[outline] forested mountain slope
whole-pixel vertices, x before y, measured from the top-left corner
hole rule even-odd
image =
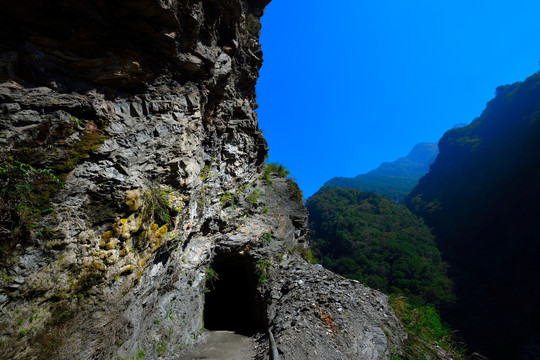
[[[397,204],[387,197],[372,192],[332,187],[324,187],[307,200],[306,206],[310,212],[309,219],[315,257],[326,267],[346,277],[357,280],[390,294],[391,305],[406,328],[408,336],[403,358],[399,357],[394,359],[452,359],[459,360],[466,359],[463,353],[462,346],[455,343],[453,332],[440,318],[438,311],[451,305],[454,300],[451,283],[446,274],[447,266],[441,259],[441,255],[435,245],[435,239],[421,218],[414,215],[403,205]]]
[[[446,277],[446,265],[442,262],[440,254],[435,245],[434,237],[422,220],[410,212],[405,206],[396,204],[384,196],[371,192],[363,192],[356,189],[348,189],[325,187],[307,200],[306,206],[309,211],[310,228],[315,256],[320,259],[324,266],[346,277],[362,281],[372,287],[380,289],[388,293],[403,293],[418,303],[428,302],[438,304],[449,302],[452,298],[450,283]]]
[[[498,87],[495,98],[489,102],[483,113],[468,126],[448,131],[439,142],[440,153],[429,172],[407,198],[407,205],[417,214],[421,215],[433,229],[444,259],[450,263],[452,277],[456,284],[458,304],[448,318],[456,328],[461,329],[471,347],[480,350],[493,359],[539,358],[538,348],[540,331],[540,289],[537,284],[540,273],[540,153],[540,74],[536,73],[523,82]]]
[[[331,179],[324,185],[346,188],[352,188],[367,191],[373,191],[386,196],[397,202],[402,202],[405,196],[417,183],[419,179],[429,171],[430,164],[434,161],[438,153],[437,143],[420,143],[415,145],[406,157],[400,158],[393,162],[384,162],[377,168],[365,174],[359,175],[353,178],[337,177]]]

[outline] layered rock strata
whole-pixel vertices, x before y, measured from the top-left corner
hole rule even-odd
[[[267,147],[256,121],[255,85],[262,59],[259,42],[260,18],[267,1],[248,0],[206,1],[147,0],[82,2],[82,1],[15,2],[0,14],[0,144],[2,274],[0,282],[0,351],[9,359],[179,358],[184,348],[196,342],[205,327],[229,327],[251,333],[273,329],[283,359],[383,359],[400,352],[405,335],[383,295],[304,261],[309,245],[306,211],[294,182],[263,172]],[[259,347],[259,358],[267,358],[267,345]]]

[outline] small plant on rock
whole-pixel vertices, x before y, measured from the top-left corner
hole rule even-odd
[[[206,183],[209,179],[211,175],[211,168],[214,162],[214,159],[212,159],[210,163],[204,167],[200,174],[201,180],[204,182],[202,183]]]
[[[136,358],[135,356],[135,360],[139,360],[143,358],[145,355],[145,351],[141,349],[139,349]]]
[[[258,199],[262,196],[262,193],[260,189],[255,189],[247,198],[248,201],[252,204],[256,204]]]
[[[269,259],[262,259],[258,262],[257,267],[257,268],[259,275],[259,279],[258,281],[260,285],[265,284],[270,275],[268,269],[272,264],[272,261]]]
[[[287,181],[287,185],[290,191],[291,191],[292,197],[296,200],[301,203],[303,200],[304,195],[302,191],[299,187],[297,183],[292,179],[288,178]]]
[[[234,200],[234,195],[229,192],[226,192],[220,196],[220,201],[222,205],[222,207],[224,207],[228,204],[231,204]]]
[[[285,178],[290,174],[290,171],[283,165],[276,162],[274,163],[266,163],[264,167],[264,172],[262,176],[262,180],[263,178],[269,185],[273,185],[273,183],[270,177],[271,174],[275,174],[278,176]]]
[[[206,279],[207,283],[209,283],[213,290],[214,286],[214,282],[220,279],[219,278],[219,277],[215,270],[211,268],[208,268],[206,271]],[[208,287],[207,289],[207,293],[209,291]]]

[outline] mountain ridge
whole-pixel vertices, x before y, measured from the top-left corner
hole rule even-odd
[[[448,319],[464,334],[468,345],[494,359],[539,358],[538,340],[540,313],[540,296],[535,282],[540,274],[540,267],[537,260],[540,255],[540,244],[538,240],[538,210],[536,205],[540,200],[540,193],[537,185],[540,168],[538,140],[540,136],[540,74],[536,73],[521,82],[497,87],[496,95],[487,105],[481,115],[468,126],[451,130],[444,134],[439,143],[440,152],[429,173],[422,178],[405,201],[413,212],[423,217],[436,236],[439,249],[450,266],[450,274],[456,285],[457,305],[448,315]]]
[[[418,181],[429,169],[430,164],[434,161],[438,153],[437,143],[418,143],[411,149],[407,156],[398,159],[392,162],[384,162],[375,169],[352,178],[338,177],[333,178],[326,182],[323,186],[339,187],[346,188],[353,188],[364,191],[373,191],[386,196],[399,203],[402,202],[406,194],[416,185]]]

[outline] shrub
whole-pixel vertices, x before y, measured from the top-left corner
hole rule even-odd
[[[257,268],[259,276],[259,281],[258,279],[259,284],[264,284],[270,275],[269,276],[268,268],[272,265],[272,261],[269,259],[262,259],[257,263]]]
[[[418,306],[413,305],[404,296],[398,295],[392,295],[390,298],[390,304],[405,327],[408,335],[407,346],[405,350],[405,358],[411,360],[422,359],[439,358],[436,345],[443,349],[457,360],[463,360],[467,358],[464,354],[464,350],[453,338],[453,332],[442,322],[438,313],[434,306],[430,305]]]
[[[302,191],[294,180],[289,178],[288,180],[287,178],[287,185],[289,189],[291,192],[292,197],[296,200],[301,203],[303,200],[304,195]]]
[[[264,172],[262,176],[262,180],[263,178],[269,185],[273,185],[273,183],[271,179],[270,180],[270,175],[273,174],[284,178],[288,176],[290,172],[285,166],[276,162],[274,163],[266,163],[264,166]]]
[[[222,207],[224,207],[228,204],[232,203],[234,200],[234,195],[229,192],[226,192],[220,196],[220,201],[222,205]]]

